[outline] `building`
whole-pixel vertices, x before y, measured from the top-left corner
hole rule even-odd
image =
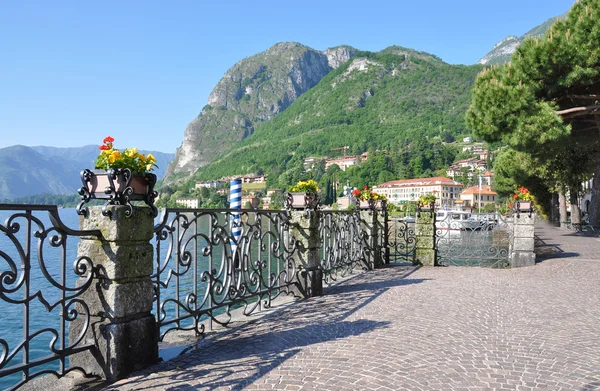
[[[379,194],[387,195],[388,201],[397,205],[411,201],[417,201],[422,196],[432,194],[437,197],[436,204],[438,207],[443,206],[453,206],[455,200],[459,199],[463,185],[451,179],[444,177],[436,177],[432,178],[422,178],[390,181],[379,185],[373,186],[373,191]]]
[[[266,183],[267,179],[267,175],[246,174],[244,175],[237,175],[224,177],[218,180],[221,182],[229,183],[232,180],[236,179],[240,179],[241,180],[243,184],[254,183]]]
[[[241,202],[242,208],[247,208],[248,206],[253,209],[255,209],[258,207],[260,199],[257,197],[253,195],[248,195],[246,196],[242,196],[241,198]]]
[[[320,161],[326,160],[326,158],[308,157],[304,160],[304,167],[305,171],[309,171],[313,169]]]
[[[463,176],[463,169],[467,172],[468,177],[472,177],[480,173],[487,171],[487,164],[486,160],[481,159],[474,157],[455,162],[447,169],[446,174],[449,178],[454,179],[458,178]]]
[[[489,185],[482,185],[481,188],[478,186],[474,186],[464,189],[460,195],[460,199],[464,202],[462,203],[464,209],[470,208],[474,210],[485,207],[485,206],[490,204],[495,205],[498,200],[498,194],[492,190]]]
[[[195,187],[195,189],[206,188],[217,188],[224,184],[224,182],[218,181],[205,181],[203,182],[196,182]]]
[[[463,152],[468,151],[474,155],[478,156],[480,160],[487,160],[489,153],[483,146],[477,145],[471,145],[467,146],[463,146],[462,150]]]
[[[176,204],[185,208],[199,208],[200,202],[200,200],[196,198],[178,198],[180,199],[176,199]]]
[[[492,185],[493,177],[493,171],[486,171],[480,175],[482,179],[482,184],[485,184],[490,186]]]
[[[342,171],[344,171],[349,167],[353,166],[359,163],[360,161],[360,157],[352,156],[348,156],[346,157],[334,158],[330,158],[326,159],[326,162],[325,167],[328,168],[334,164],[338,166]]]

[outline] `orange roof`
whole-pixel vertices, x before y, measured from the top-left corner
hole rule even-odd
[[[497,195],[497,193],[493,191],[489,185],[482,185],[480,191],[478,186],[474,186],[467,188],[463,190],[462,194],[476,194],[493,195]]]
[[[396,187],[433,186],[445,185],[456,186],[463,186],[462,184],[451,179],[444,177],[435,177],[431,178],[420,178],[400,180],[389,181],[382,184],[375,185],[379,188],[386,187]]]

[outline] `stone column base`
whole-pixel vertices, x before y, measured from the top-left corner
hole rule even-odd
[[[510,260],[512,269],[513,268],[529,266],[535,266],[536,255],[534,252],[528,251],[512,251]]]

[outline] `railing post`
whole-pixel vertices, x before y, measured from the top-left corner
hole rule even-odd
[[[433,209],[430,211],[418,211],[415,223],[415,232],[416,248],[415,253],[416,263],[425,266],[436,266],[437,252],[435,236],[436,228],[435,223],[435,213]]]
[[[377,247],[377,212],[371,209],[362,209],[360,212],[361,227],[364,231],[367,248],[365,252],[365,260],[367,269],[372,270],[381,266],[381,255]]]
[[[76,341],[83,332],[83,339],[95,343],[95,350],[76,354],[70,358],[70,367],[81,367],[91,374],[98,374],[111,381],[122,378],[133,371],[158,362],[158,342],[155,318],[151,313],[153,298],[153,285],[151,279],[153,268],[153,247],[150,242],[153,236],[153,220],[151,208],[137,207],[131,218],[126,216],[127,206],[109,206],[111,213],[109,217],[102,214],[102,207],[90,207],[87,216],[80,216],[80,226],[82,230],[100,230],[103,238],[83,237],[78,248],[78,257],[89,257],[96,266],[95,285],[88,289],[81,298],[88,305],[91,317],[90,328],[84,331],[85,322],[76,319],[72,324],[69,331],[71,341]]]
[[[509,248],[510,262],[512,268],[528,266],[534,266],[535,264],[536,255],[534,251],[535,242],[534,235],[535,214],[524,212],[513,215],[513,233]]]
[[[323,271],[321,267],[319,248],[320,237],[319,236],[319,218],[320,212],[317,210],[307,210],[303,211],[293,210],[288,212],[290,215],[290,235],[292,240],[296,241],[297,246],[293,256],[294,261],[296,265],[298,285],[298,292],[305,297],[321,296],[323,293]]]
[[[387,202],[383,200],[382,205],[382,228],[383,232],[381,233],[383,236],[384,257],[383,264],[390,264],[390,259],[389,236],[389,217],[387,209]]]

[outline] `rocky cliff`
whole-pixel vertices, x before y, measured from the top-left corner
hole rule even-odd
[[[516,49],[525,38],[543,36],[552,24],[559,19],[564,19],[568,13],[565,14],[555,17],[549,19],[542,24],[535,27],[520,37],[514,36],[509,36],[496,44],[489,53],[477,62],[484,65],[493,64],[502,64],[508,62]]]
[[[332,48],[322,52],[297,43],[278,43],[264,52],[242,60],[229,69],[208,97],[208,103],[197,117],[186,127],[182,144],[177,150],[175,158],[168,168],[165,177],[165,183],[175,182],[179,178],[184,178],[212,161],[233,144],[252,134],[256,125],[272,118],[284,110],[301,95],[313,87],[332,70],[340,66],[353,56],[355,49],[345,46]]]

